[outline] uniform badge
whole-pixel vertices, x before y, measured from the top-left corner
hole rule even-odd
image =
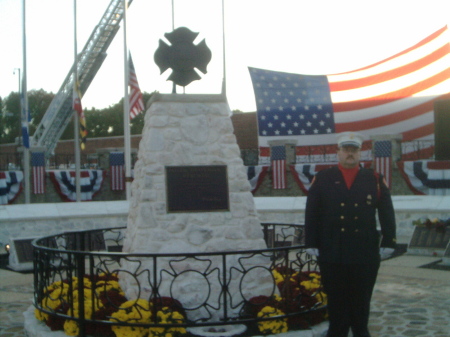
[[[367,199],[366,203],[369,205],[371,205],[372,199],[372,195],[368,194],[370,195],[367,195]]]

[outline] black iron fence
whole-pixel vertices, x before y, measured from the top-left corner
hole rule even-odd
[[[170,332],[173,336],[200,334],[197,329],[217,332],[236,329],[234,335],[270,334],[307,328],[324,320],[326,313],[326,296],[322,290],[319,271],[315,258],[306,254],[303,243],[304,233],[302,225],[262,224],[264,235],[268,248],[257,250],[171,254],[130,254],[121,252],[126,228],[117,228],[65,233],[34,240],[34,295],[35,315],[53,330],[63,330],[68,334],[83,336],[114,336],[163,335]],[[122,289],[125,280],[131,280],[137,295],[134,299],[128,299]],[[264,283],[266,293],[248,293],[249,280]],[[195,285],[190,291],[185,289],[190,274]],[[186,305],[183,295],[195,299],[195,304]]]

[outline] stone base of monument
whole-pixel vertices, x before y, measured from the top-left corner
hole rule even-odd
[[[24,317],[24,333],[26,337],[68,337],[63,331],[51,331],[49,327],[42,322],[37,320],[34,315],[34,306],[32,305],[23,313]],[[245,325],[227,325],[226,331],[222,331],[221,327],[216,327],[218,332],[208,331],[212,327],[201,327],[188,329],[190,333],[197,336],[208,337],[227,337],[236,336],[245,332]],[[328,329],[328,322],[323,322],[314,326],[307,330],[295,330],[280,334],[277,336],[288,337],[322,337]],[[275,334],[270,336],[276,336]]]

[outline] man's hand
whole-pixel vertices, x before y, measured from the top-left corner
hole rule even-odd
[[[319,256],[319,252],[318,248],[307,248],[306,251],[309,255],[314,256]]]
[[[386,247],[381,247],[380,250],[380,255],[383,256],[389,256],[393,254],[395,249]]]

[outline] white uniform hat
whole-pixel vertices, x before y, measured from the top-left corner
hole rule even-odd
[[[337,135],[337,141],[338,147],[349,146],[353,146],[359,148],[361,148],[364,138],[362,134],[354,132],[344,132]]]

